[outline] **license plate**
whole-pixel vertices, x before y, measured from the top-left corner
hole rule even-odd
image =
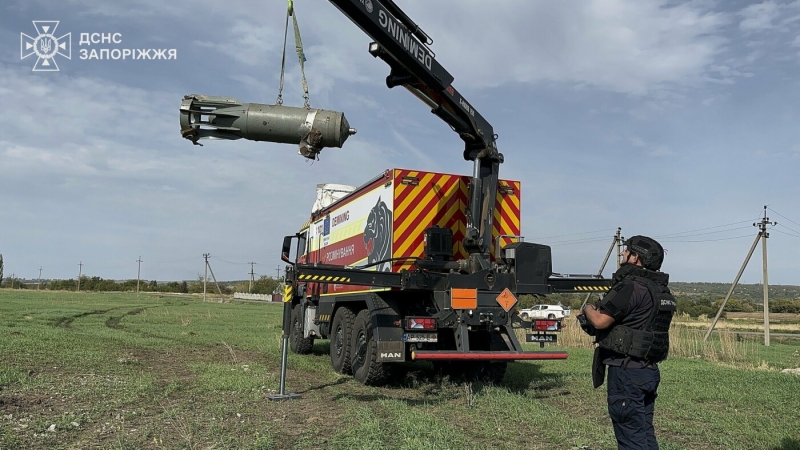
[[[526,342],[550,342],[554,343],[557,342],[557,335],[551,334],[526,334]]]
[[[403,342],[416,342],[433,343],[438,342],[438,335],[435,333],[403,333]]]

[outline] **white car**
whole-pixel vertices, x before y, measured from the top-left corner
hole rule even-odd
[[[563,306],[555,305],[536,305],[530,308],[519,310],[520,317],[524,320],[535,319],[563,319],[569,315],[569,310],[564,308]]]

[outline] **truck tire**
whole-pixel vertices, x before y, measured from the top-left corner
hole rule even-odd
[[[381,385],[385,383],[388,373],[386,365],[377,361],[378,357],[378,350],[377,341],[374,336],[370,321],[370,313],[368,309],[363,309],[357,315],[354,320],[351,346],[352,370],[353,376],[356,380],[365,385]]]
[[[549,314],[548,314],[547,318],[551,320],[555,319],[555,315],[551,313]]]
[[[524,320],[528,320],[529,316],[528,313],[524,312],[519,316]]]
[[[351,358],[353,326],[356,317],[353,311],[347,307],[340,307],[336,313],[333,320],[330,337],[330,349],[331,365],[334,371],[338,373],[347,375],[352,374],[352,363]]]
[[[297,354],[309,354],[312,352],[314,337],[304,338],[303,325],[302,308],[300,304],[298,304],[293,307],[291,315],[291,329],[289,338],[290,342],[290,349]]]

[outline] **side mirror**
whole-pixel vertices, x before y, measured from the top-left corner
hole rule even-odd
[[[285,236],[283,241],[281,255],[281,260],[289,264],[294,264],[290,259],[290,255],[293,239],[297,236],[293,235]]]

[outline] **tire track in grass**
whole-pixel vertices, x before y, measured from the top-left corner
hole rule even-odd
[[[98,309],[69,316],[64,316],[53,320],[52,326],[62,328],[70,328],[73,321],[76,319],[93,315],[105,314],[113,310],[119,309],[120,307],[113,308],[102,310]]]
[[[123,330],[123,326],[120,323],[123,318],[127,316],[131,316],[140,314],[146,310],[153,307],[141,307],[129,311],[121,316],[117,317],[112,316],[107,319],[105,323],[106,327],[119,330]]]

